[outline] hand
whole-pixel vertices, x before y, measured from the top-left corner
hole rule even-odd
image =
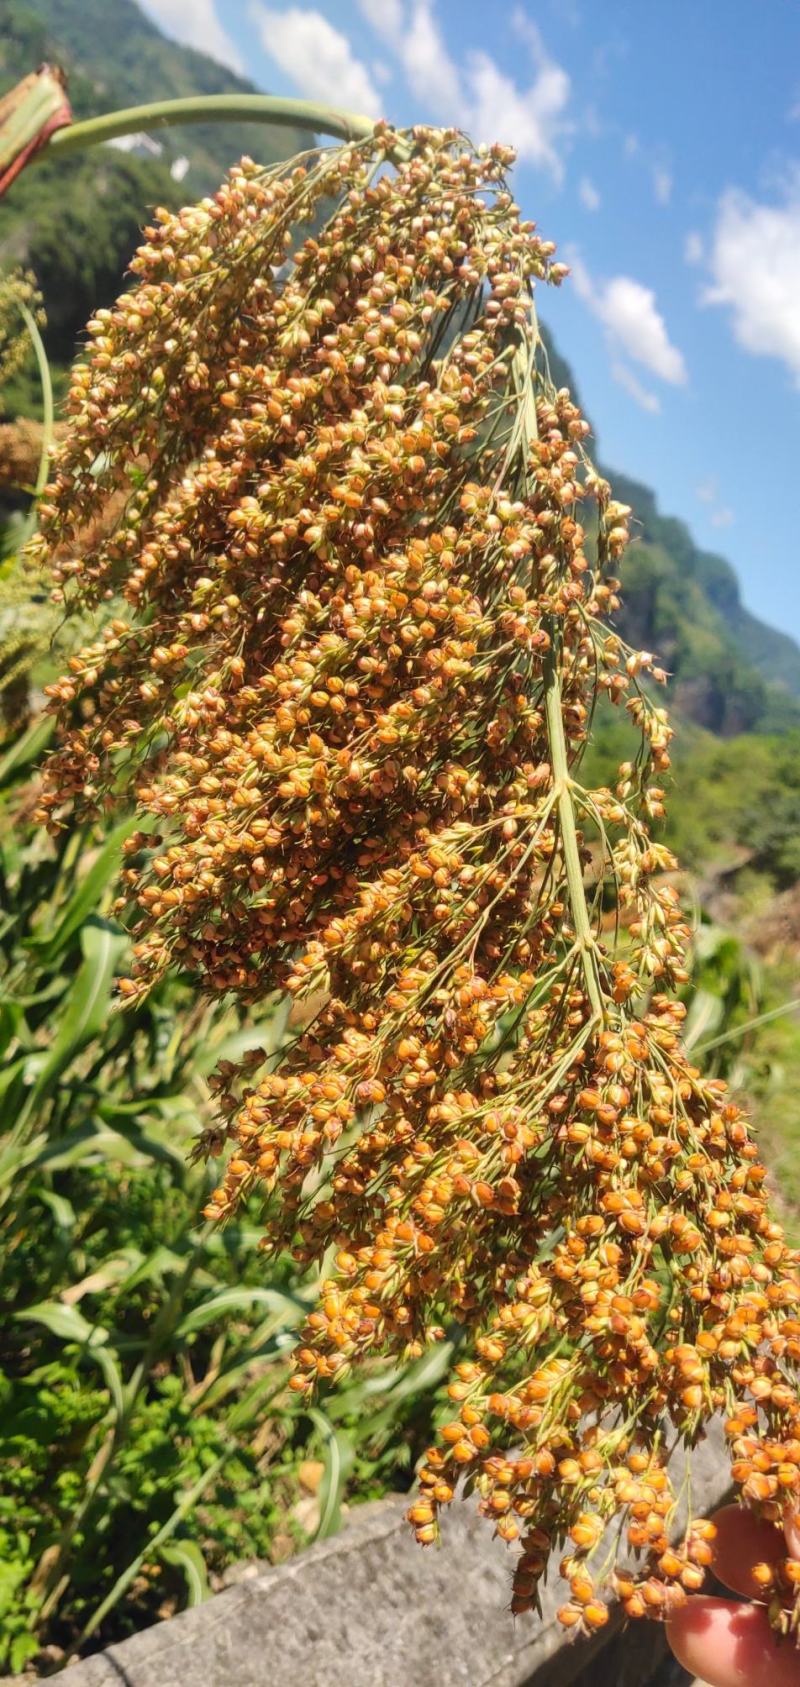
[[[800,1528],[796,1522],[785,1522],[786,1548],[775,1526],[732,1504],[717,1511],[712,1520],[717,1526],[713,1571],[717,1578],[745,1599],[734,1601],[702,1594],[690,1597],[667,1622],[667,1636],[674,1654],[685,1669],[715,1687],[800,1687],[800,1654],[793,1637],[782,1639],[769,1626],[765,1604],[764,1567],[776,1564],[788,1551],[793,1558],[800,1559]]]

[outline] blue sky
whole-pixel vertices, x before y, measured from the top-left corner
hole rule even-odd
[[[699,543],[731,558],[746,602],[757,613],[800,639],[800,552],[797,530],[800,375],[800,3],[788,0],[441,0],[144,0],[144,8],[168,33],[233,65],[262,88],[383,115],[400,124],[416,121],[456,122],[479,140],[507,140],[518,147],[516,196],[573,268],[572,278],[541,309],[572,369],[606,462],[654,486],[663,510],[684,517]]]

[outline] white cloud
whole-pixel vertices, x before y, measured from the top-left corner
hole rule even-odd
[[[462,94],[457,67],[449,55],[430,0],[413,0],[410,16],[402,19],[399,33],[395,40],[411,91],[420,102],[447,116],[448,120],[463,125],[465,117]]]
[[[702,238],[697,232],[691,231],[686,236],[684,247],[684,257],[686,264],[694,266],[702,263],[704,256],[704,246]]]
[[[526,86],[519,86],[483,48],[469,51],[460,65],[448,50],[435,11],[434,0],[358,0],[362,14],[394,52],[404,72],[409,89],[423,110],[438,120],[467,130],[476,142],[500,140],[514,145],[521,160],[546,168],[559,180],[563,174],[558,144],[568,129],[565,113],[570,94],[570,80],[565,70],[547,55],[537,28],[520,7],[513,12],[511,23],[533,59],[534,79]]]
[[[153,156],[160,156],[163,151],[163,144],[144,132],[137,132],[115,137],[104,143],[109,146],[122,151],[137,154],[149,154]]]
[[[659,413],[661,408],[660,402],[656,394],[644,387],[635,374],[627,365],[619,361],[613,361],[611,367],[612,377],[643,409],[650,413]]]
[[[601,197],[598,191],[590,179],[584,175],[579,184],[578,192],[581,202],[588,211],[597,211],[601,204]]]
[[[389,41],[395,42],[402,32],[404,0],[358,0],[359,7],[366,19],[379,34]]]
[[[673,185],[673,179],[670,171],[661,166],[655,166],[653,170],[653,190],[656,201],[660,206],[665,206],[670,202]]]
[[[638,136],[633,133],[629,133],[625,138],[623,148],[624,153],[626,157],[631,158],[637,156],[640,150],[640,142]]]
[[[732,188],[720,200],[709,260],[712,282],[703,295],[703,302],[730,308],[734,338],[742,348],[756,355],[775,357],[782,360],[800,386],[800,166],[785,185],[783,204],[763,204]]]
[[[349,40],[318,11],[291,7],[282,11],[274,10],[254,0],[249,13],[258,30],[264,50],[305,95],[370,116],[379,116],[381,109],[381,100],[367,68],[354,53]]]
[[[710,476],[695,487],[695,495],[699,501],[709,506],[709,518],[712,526],[716,528],[723,528],[731,525],[734,520],[734,512],[730,507],[721,503],[719,484],[716,477]]]
[[[540,65],[534,82],[525,91],[520,91],[487,54],[481,51],[469,54],[466,78],[470,103],[470,113],[467,125],[477,142],[500,140],[514,145],[520,159],[549,169],[556,179],[561,179],[563,169],[555,141],[562,130],[561,115],[569,96],[569,78],[562,68],[548,60]]]
[[[142,8],[159,26],[165,34],[185,45],[207,54],[218,62],[243,75],[245,66],[242,54],[220,20],[213,0],[141,0]]]
[[[634,360],[668,383],[679,385],[685,383],[687,376],[683,355],[670,341],[664,320],[657,307],[655,292],[628,276],[616,276],[602,287],[598,303],[598,313],[612,335]]]
[[[667,383],[675,385],[684,384],[688,377],[682,353],[671,343],[664,319],[658,309],[654,292],[631,277],[619,275],[605,282],[594,282],[580,259],[570,256],[570,263],[577,292],[605,327],[613,347]]]

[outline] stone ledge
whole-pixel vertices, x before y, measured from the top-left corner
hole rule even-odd
[[[556,1576],[543,1588],[543,1617],[511,1618],[508,1608],[513,1548],[506,1552],[469,1501],[455,1502],[444,1521],[442,1549],[421,1551],[403,1520],[407,1499],[393,1498],[356,1509],[341,1534],[276,1567],[244,1566],[233,1584],[208,1602],[134,1636],[70,1668],[69,1687],[404,1687],[569,1687],[587,1687],[602,1680],[623,1687],[689,1679],[666,1668],[662,1631],[648,1622],[624,1630],[616,1617],[597,1637],[572,1641],[554,1616],[565,1592]],[[696,1510],[711,1510],[728,1496],[730,1481],[721,1432],[716,1425],[692,1457],[692,1488]]]

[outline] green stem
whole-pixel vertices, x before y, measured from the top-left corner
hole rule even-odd
[[[366,139],[374,129],[374,120],[363,115],[340,111],[308,101],[254,94],[250,95],[202,95],[146,104],[99,116],[58,130],[37,156],[43,157],[56,152],[62,156],[133,133],[147,132],[183,123],[236,122],[253,121],[277,126],[302,127],[346,141]]]
[[[585,984],[594,1019],[602,1023],[605,1015],[597,961],[596,941],[588,909],[578,842],[563,720],[563,703],[556,626],[550,626],[551,643],[545,678],[545,710],[551,763],[569,900]],[[534,353],[539,332],[535,308],[532,300],[530,338],[521,336],[514,357],[514,377],[521,402],[519,421],[521,444],[526,459],[523,473],[527,479],[530,444],[538,438],[538,423],[536,414]]]
[[[556,657],[553,653],[546,682],[545,705],[551,761],[570,906],[587,992],[594,1017],[601,1022],[604,1017],[603,1000],[597,965],[596,942],[588,910],[576,826],[563,723],[561,686]]]
[[[53,439],[54,419],[54,399],[48,359],[40,331],[33,314],[23,300],[18,300],[17,304],[26,326],[35,354],[42,392],[43,416],[43,433],[39,467],[33,491],[34,500],[40,496],[47,482],[49,470],[49,457]]]
[[[800,1007],[800,998],[794,998],[773,1009],[752,1018],[726,1032],[708,1040],[703,1040],[693,1045],[695,1052],[704,1054],[730,1041],[743,1036],[752,1030],[787,1014]]]
[[[83,1644],[96,1630],[136,1577],[143,1562],[168,1540],[183,1519],[193,1508],[206,1489],[219,1474],[228,1460],[239,1450],[235,1442],[215,1459],[184,1497],[158,1532],[148,1540],[145,1546],[119,1577],[109,1592],[92,1614],[80,1634],[73,1642],[63,1660],[65,1664],[76,1655]]]
[[[149,1378],[154,1364],[174,1329],[185,1301],[186,1293],[200,1262],[213,1226],[208,1222],[202,1229],[184,1267],[154,1324],[145,1351],[125,1388],[125,1404],[123,1413],[115,1418],[79,1505],[60,1535],[57,1548],[42,1584],[42,1604],[37,1616],[42,1623],[55,1607],[67,1582],[64,1576],[73,1539],[102,1490],[109,1471],[126,1440],[136,1404],[143,1387]]]
[[[54,415],[54,404],[52,398],[51,366],[47,362],[47,355],[37,320],[21,298],[16,304],[29,334],[42,387],[42,451],[39,460],[39,474],[35,477],[34,498],[40,498],[47,485],[47,473],[51,464],[52,422]]]
[[[240,1453],[241,1449],[234,1432],[243,1417],[241,1401],[231,1414],[227,1426],[220,1426],[226,1446],[183,1498],[158,1532],[148,1540],[144,1548],[120,1575],[110,1591],[88,1620],[80,1634],[72,1643],[63,1660],[65,1664],[76,1655],[86,1640],[92,1635],[132,1582],[144,1561],[169,1539],[183,1519],[189,1514],[202,1494],[221,1472],[229,1459]],[[261,1405],[269,1405],[282,1388],[280,1382]]]

